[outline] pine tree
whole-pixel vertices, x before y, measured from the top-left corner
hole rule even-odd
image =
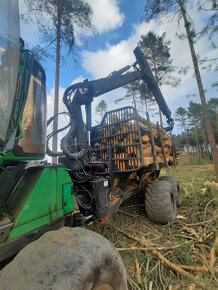
[[[27,8],[27,13],[23,17],[26,21],[30,21],[34,17],[36,20],[40,31],[43,37],[43,40],[47,42],[47,47],[55,43],[56,56],[55,58],[56,62],[55,77],[55,90],[54,111],[54,115],[58,115],[59,91],[60,68],[61,48],[63,44],[68,47],[71,53],[75,43],[75,25],[81,28],[86,29],[92,29],[91,19],[92,15],[92,10],[89,4],[84,0],[23,0]],[[57,153],[57,135],[53,135],[52,150]],[[58,117],[55,117],[53,124],[53,131],[56,131],[58,127]],[[54,156],[53,161],[54,162],[58,161]]]
[[[131,100],[134,108],[143,113],[144,111],[147,112],[153,110],[152,106],[155,104],[155,100],[153,95],[152,93],[148,88],[146,83],[138,80],[134,82],[127,85],[123,86],[127,91],[125,96],[120,98],[115,101],[115,104],[119,103],[124,101]],[[142,102],[142,106],[137,106],[138,103]],[[145,110],[141,108],[143,108],[143,103],[145,107]]]
[[[155,101],[154,97],[152,93],[148,88],[146,83],[144,82],[140,82],[139,87],[139,97],[141,101],[141,102],[145,104],[145,113],[149,113],[147,112],[154,110],[153,108],[152,108],[155,103]]]
[[[216,179],[218,180],[218,152],[217,152],[215,139],[210,120],[208,112],[205,94],[201,78],[197,57],[195,50],[194,44],[195,38],[194,23],[190,18],[187,11],[187,5],[191,2],[187,0],[152,0],[146,1],[145,8],[144,20],[149,21],[152,19],[156,19],[161,16],[165,16],[173,13],[173,18],[178,17],[178,22],[183,18],[186,35],[188,42],[194,68],[196,80],[201,101],[203,109],[204,118],[206,123],[207,133],[212,153],[213,159],[216,175]]]
[[[107,111],[108,106],[106,102],[104,101],[106,100],[101,100],[98,104],[95,109],[96,113],[100,113],[101,118],[103,118],[104,113]]]
[[[214,112],[215,117],[216,121],[216,126],[215,124],[217,131],[218,129],[218,98],[210,98],[208,101],[208,107],[210,111]]]
[[[189,152],[189,143],[188,139],[187,124],[187,110],[185,108],[181,107],[177,108],[177,109],[175,113],[175,120],[179,122],[179,126],[183,128],[185,134],[186,140],[186,145],[188,154]]]
[[[166,34],[165,32],[160,36],[150,31],[145,35],[141,35],[141,39],[138,43],[142,50],[145,56],[154,75],[155,79],[160,88],[163,84],[167,85],[176,86],[179,84],[179,79],[173,76],[173,72],[175,71],[175,67],[172,64],[172,60],[170,57],[170,47],[169,49],[170,41],[165,40]],[[162,127],[163,125],[161,110],[159,108],[160,123]]]
[[[125,89],[126,89],[126,95],[116,100],[115,99],[115,104],[128,100],[132,100],[133,107],[136,109],[137,109],[137,101],[139,97],[140,89],[140,81],[137,80],[137,81],[131,83],[122,87]]]
[[[217,23],[218,17],[218,5],[217,0],[206,0],[208,1],[202,0],[198,0],[198,9],[201,10],[206,11],[209,13],[209,17],[208,20],[202,30],[195,34],[199,37],[201,37],[207,34],[209,39],[209,40],[214,48],[217,47],[215,40],[214,40],[217,34],[218,26],[218,21]]]
[[[197,151],[200,157],[200,146],[198,133],[198,129],[201,123],[201,114],[202,108],[201,104],[198,104],[192,101],[189,104],[188,111],[189,125],[193,126],[195,134],[197,149]]]

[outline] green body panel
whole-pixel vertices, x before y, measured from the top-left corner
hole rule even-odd
[[[72,189],[73,183],[69,183],[67,184],[63,184],[63,195],[64,205],[64,209],[63,207],[64,214],[67,214],[73,211],[72,204],[73,206],[73,201],[74,197],[72,193]]]
[[[73,211],[73,197],[71,193],[72,183],[68,172],[65,168],[55,167],[50,167],[44,168],[39,166],[37,167],[32,167],[28,168],[26,174],[8,205],[8,210],[13,217],[14,225],[8,238],[10,240],[27,233],[52,222],[56,219],[63,216],[65,214]]]
[[[15,164],[13,163],[24,161],[24,162],[27,161],[36,160],[40,160],[43,158],[39,157],[17,157],[12,153],[14,152],[10,151],[5,154],[6,155],[0,156],[0,168],[5,164],[10,165],[11,163]]]
[[[12,109],[10,106],[10,118],[6,118],[7,122],[3,128],[7,128],[7,137],[5,129],[0,146],[0,173],[1,177],[0,192],[0,221],[4,215],[9,217],[10,224],[14,223],[10,232],[7,231],[2,242],[7,236],[7,241],[12,240],[49,224],[69,213],[73,211],[73,201],[72,188],[73,184],[66,168],[50,165],[41,165],[23,168],[29,160],[40,160],[44,158],[45,138],[46,132],[46,93],[45,89],[46,85],[46,77],[43,69],[32,52],[23,48],[19,43],[18,30],[17,34],[11,34],[9,29],[5,29],[6,36],[10,45],[4,46],[8,49],[7,54],[14,52],[12,37],[14,36],[17,41],[17,53],[17,59],[16,65],[19,61],[19,70],[15,71],[14,82],[7,82],[14,86],[14,90],[7,96],[8,90],[3,90],[5,86],[1,86],[4,99],[8,97],[8,104],[13,104]],[[13,13],[6,13],[5,22],[9,27],[11,22],[9,16]],[[8,4],[8,9],[17,8],[17,6]],[[10,81],[12,75],[9,74],[7,76]],[[7,61],[4,67],[7,67]],[[4,42],[1,38],[0,42]],[[22,146],[22,141],[25,146]]]

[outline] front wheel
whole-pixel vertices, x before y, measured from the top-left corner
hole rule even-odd
[[[56,231],[52,231],[45,234],[40,238],[27,246],[16,256],[14,260],[3,269],[0,273],[0,284],[3,289],[59,289],[66,290],[70,289],[77,290],[127,290],[127,281],[125,268],[119,254],[114,247],[108,240],[96,233],[82,228],[69,228],[65,227]]]
[[[173,192],[173,186],[171,182],[159,179],[154,181],[147,186],[147,189],[145,195],[145,207],[147,215],[149,219],[156,223],[165,224],[166,224],[175,220],[176,219],[177,209],[175,196]]]

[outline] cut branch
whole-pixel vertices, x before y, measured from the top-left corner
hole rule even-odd
[[[195,282],[197,284],[202,287],[203,283],[199,281],[199,277],[196,277],[186,271],[179,265],[177,265],[171,262],[159,252],[155,249],[154,249],[150,251],[152,252],[151,253],[159,258],[161,261],[172,269],[179,274],[190,280]],[[118,231],[122,233],[130,239],[131,239],[139,243],[141,246],[146,247],[147,247],[147,243],[145,239],[142,240],[138,238],[132,236],[126,232],[121,229],[118,228],[111,224],[110,223],[110,227],[111,227]]]
[[[213,246],[210,251],[210,260],[209,265],[211,270],[213,271],[215,270],[214,268],[216,257],[216,248],[218,244],[218,237],[217,235]]]

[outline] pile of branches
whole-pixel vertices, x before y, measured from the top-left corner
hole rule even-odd
[[[208,217],[207,210],[215,199],[209,201],[205,208],[201,221],[194,223],[187,223],[191,210],[184,209],[184,215],[178,215],[176,221],[170,224],[163,226],[155,225],[140,214],[138,214],[139,208],[144,209],[144,204],[137,204],[126,206],[118,211],[114,220],[109,220],[107,224],[99,225],[95,225],[95,230],[102,234],[113,242],[123,258],[125,263],[126,257],[135,256],[135,266],[133,267],[127,262],[126,266],[127,270],[130,289],[164,289],[169,282],[166,277],[170,272],[170,276],[178,277],[177,285],[172,287],[170,283],[170,289],[174,290],[183,289],[213,289],[208,287],[208,283],[213,283],[209,285],[214,285],[218,284],[217,274],[218,270],[216,266],[216,249],[218,245],[217,226],[216,228],[217,216],[216,212]],[[152,279],[147,278],[152,274],[157,277]],[[203,281],[206,274],[207,282]],[[181,240],[184,241],[182,245]],[[138,285],[145,285],[140,287]]]

